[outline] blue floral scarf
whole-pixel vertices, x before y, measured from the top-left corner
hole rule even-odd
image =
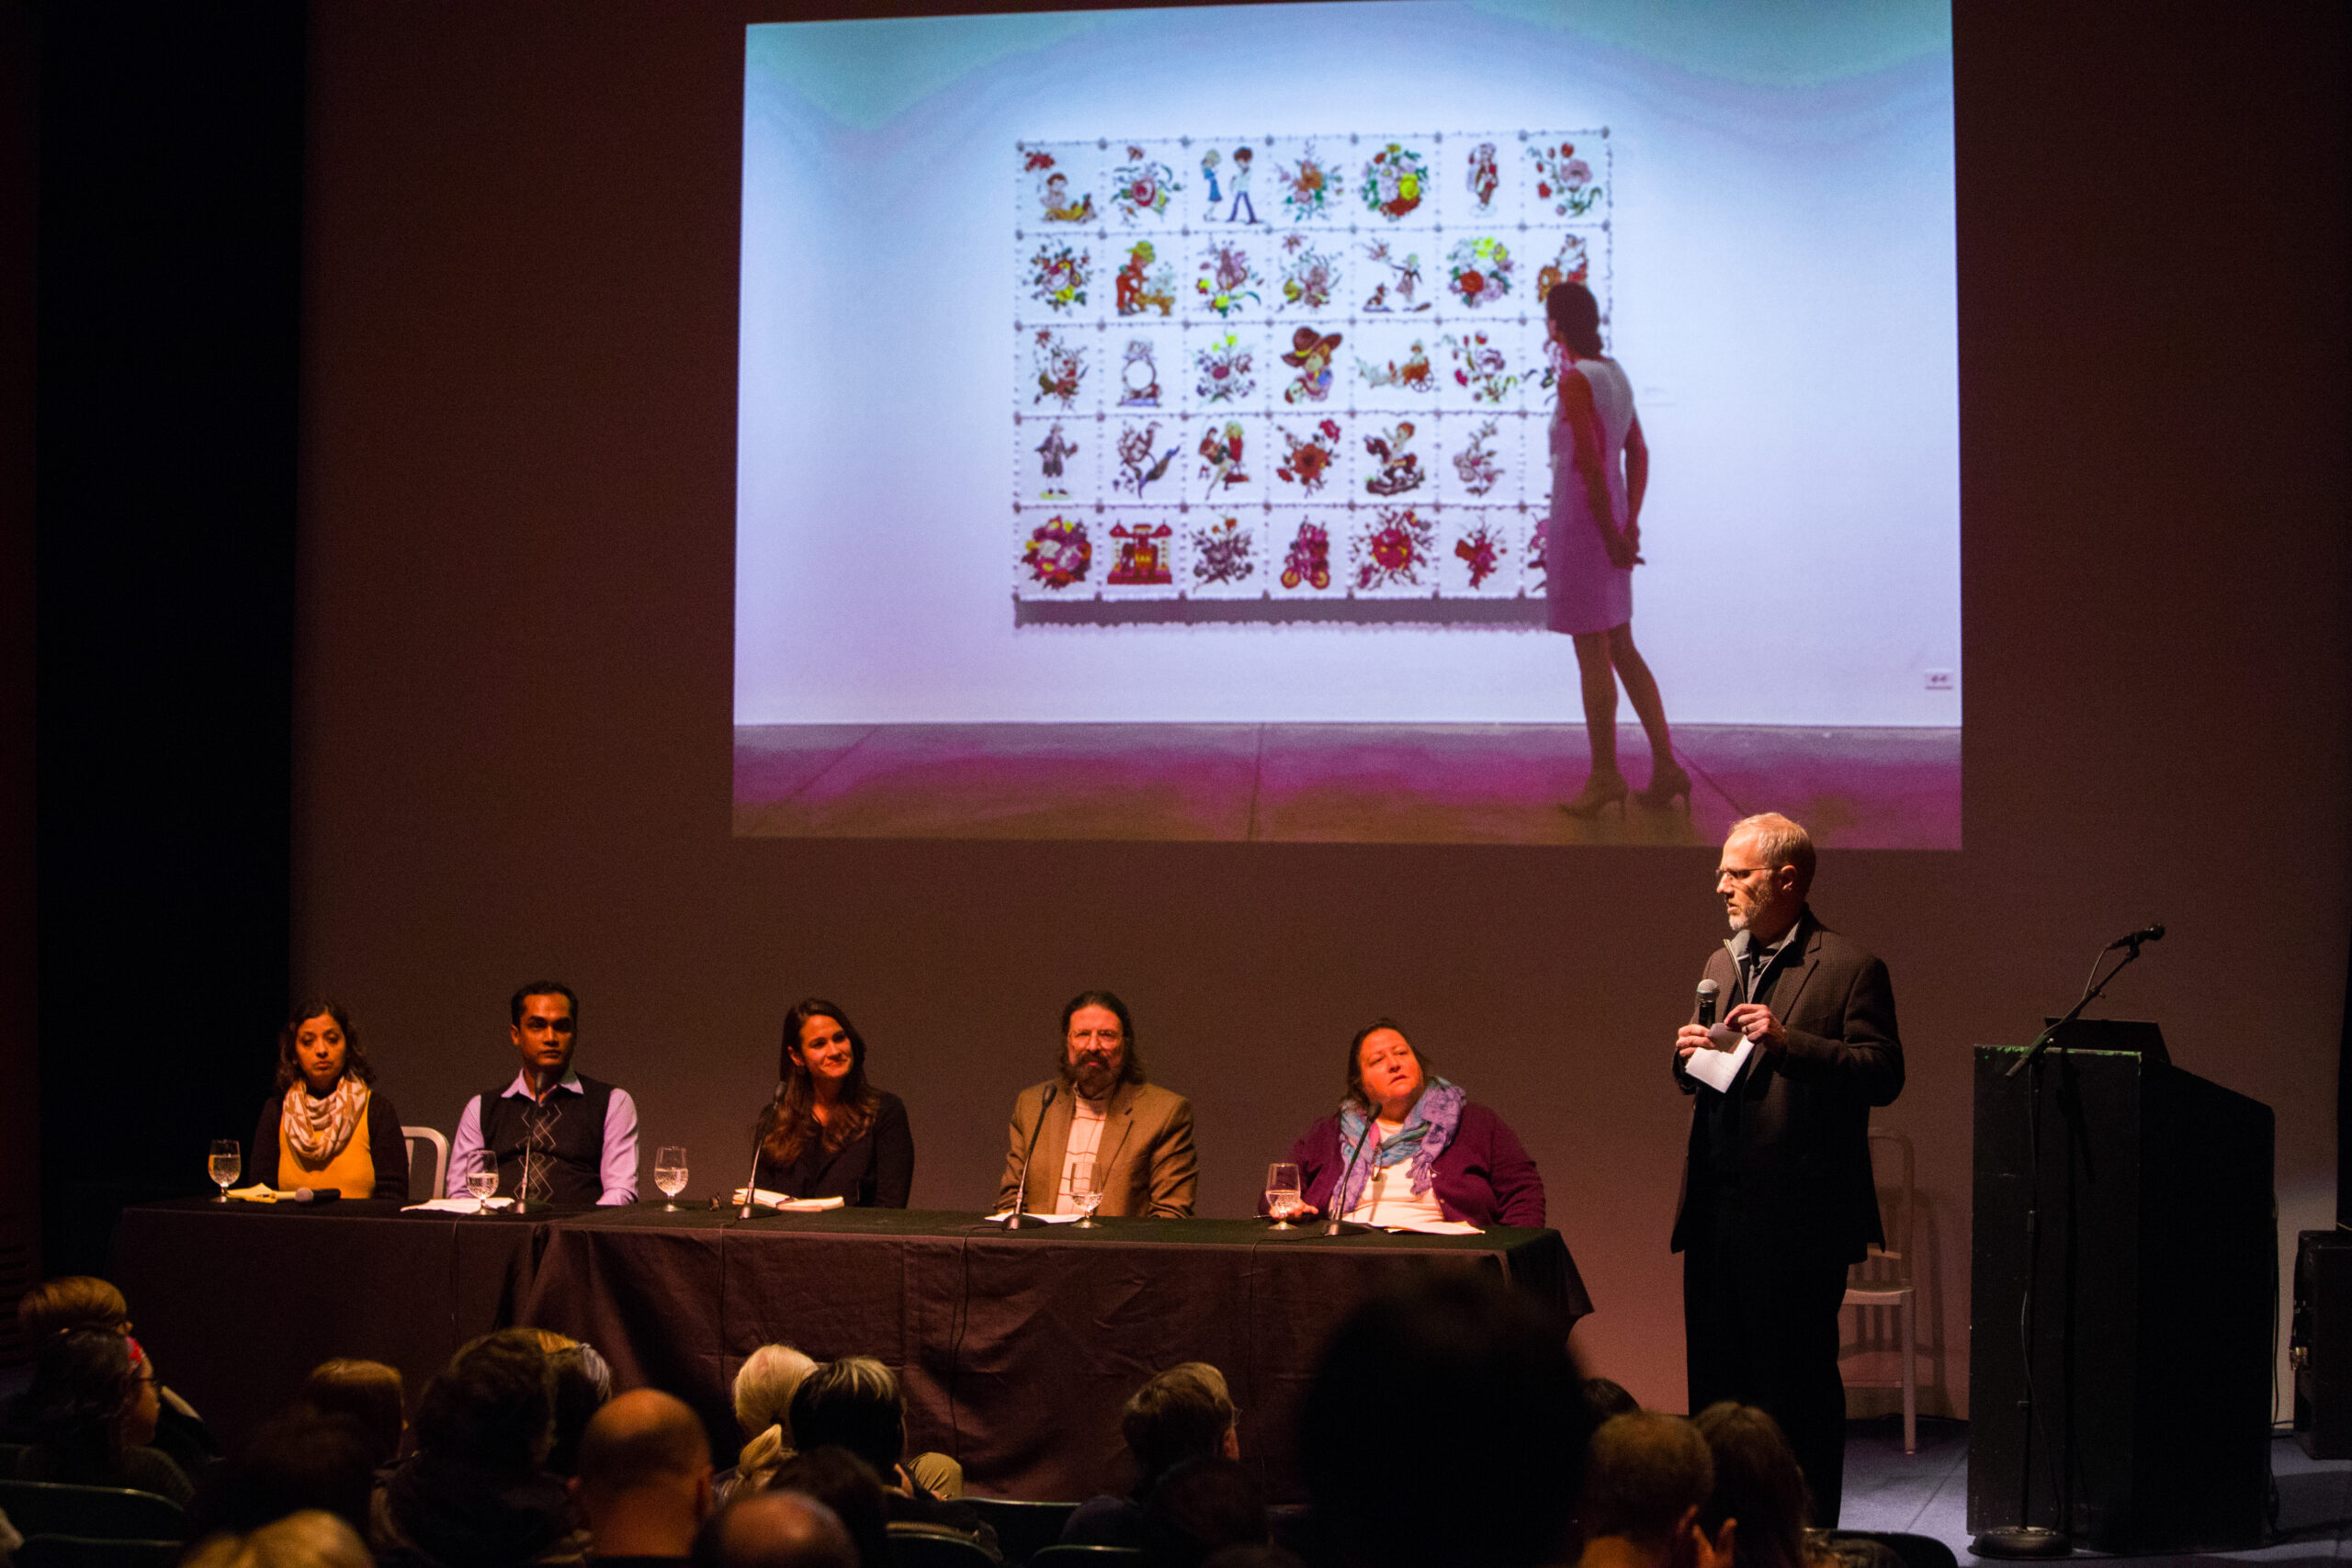
[[[1329,1212],[1344,1217],[1361,1201],[1373,1171],[1410,1160],[1410,1190],[1416,1197],[1430,1190],[1435,1163],[1455,1137],[1466,1093],[1442,1077],[1431,1076],[1399,1134],[1377,1140],[1370,1161],[1358,1161],[1356,1152],[1364,1142],[1369,1115],[1367,1109],[1352,1099],[1343,1101],[1339,1114],[1343,1167]]]

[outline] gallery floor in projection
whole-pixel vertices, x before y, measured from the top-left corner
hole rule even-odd
[[[1863,28],[1804,6],[1667,28],[1655,6],[1428,4],[1144,11],[757,26],[747,31],[739,406],[734,830],[742,835],[1555,843],[1711,841],[1748,811],[1788,810],[1840,847],[1960,847],[1959,536],[1950,25],[1940,6],[1902,6]],[[1580,534],[1545,521],[1581,483],[1566,396],[1616,377],[1595,461],[1642,496],[1629,635],[1656,675],[1688,800],[1572,814],[1594,766],[1591,695],[1556,610],[1600,592]],[[1607,360],[1579,371],[1546,321],[1560,284],[1589,289]],[[1638,791],[1654,767],[1622,653],[1621,771]]]

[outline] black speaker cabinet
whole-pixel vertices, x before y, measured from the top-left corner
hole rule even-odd
[[[2019,1524],[2065,1529],[2080,1543],[2115,1553],[2257,1546],[2265,1526],[2277,1267],[2273,1118],[2268,1107],[2142,1055],[2052,1049],[2034,1069],[2008,1077],[2018,1047],[1976,1048],[1968,1519],[1972,1533]],[[2018,1307],[2029,1280],[2035,1294],[2030,1343],[2021,1330]],[[2038,1236],[2029,1236],[2030,1188],[2037,1192]],[[2029,1111],[2036,1119],[2037,1144],[2028,1144]],[[2030,1369],[2034,1417],[2026,1413]]]
[[[2290,1355],[2294,1388],[2294,1429],[2310,1457],[2321,1460],[2352,1459],[2352,1231],[2301,1231],[2294,1270]]]

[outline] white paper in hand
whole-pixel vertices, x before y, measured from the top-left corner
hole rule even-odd
[[[1754,1048],[1753,1042],[1718,1023],[1709,1032],[1710,1047],[1693,1052],[1684,1065],[1689,1075],[1720,1092],[1726,1092]]]

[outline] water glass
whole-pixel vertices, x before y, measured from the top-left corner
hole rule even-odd
[[[1091,1157],[1080,1157],[1073,1163],[1069,1179],[1070,1195],[1080,1210],[1081,1217],[1076,1224],[1076,1228],[1093,1228],[1096,1224],[1094,1215],[1102,1197],[1099,1183],[1096,1163]]]
[[[226,1203],[228,1189],[238,1179],[242,1170],[242,1161],[239,1143],[233,1139],[212,1140],[209,1147],[209,1168],[210,1178],[220,1190],[220,1201]]]
[[[653,1171],[656,1185],[670,1201],[663,1205],[664,1212],[678,1212],[678,1206],[674,1200],[688,1183],[687,1150],[682,1145],[666,1145],[658,1148]]]
[[[499,1172],[495,1155],[488,1149],[482,1149],[474,1166],[465,1175],[466,1190],[476,1199],[476,1214],[486,1214],[486,1200],[496,1193],[499,1183]]]
[[[1297,1228],[1290,1223],[1291,1217],[1302,1212],[1300,1169],[1295,1163],[1280,1162],[1270,1165],[1266,1181],[1265,1194],[1269,1213],[1276,1223],[1272,1228],[1277,1230],[1289,1230]]]

